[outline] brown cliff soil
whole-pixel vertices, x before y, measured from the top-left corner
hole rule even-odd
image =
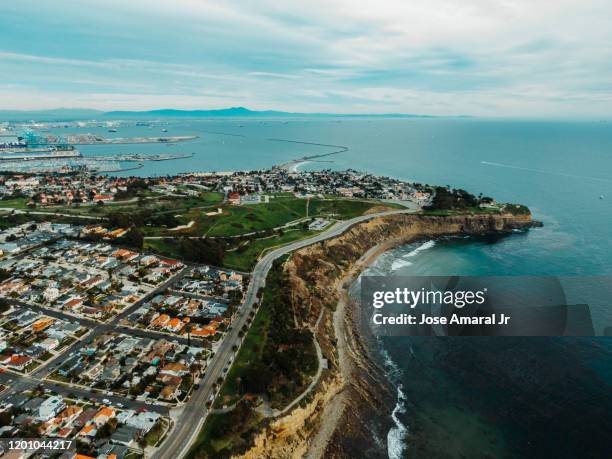
[[[255,436],[253,447],[239,457],[250,458],[331,458],[386,457],[386,433],[389,428],[389,415],[395,402],[395,392],[385,380],[383,373],[370,352],[369,337],[362,333],[359,326],[359,309],[349,302],[347,288],[365,267],[381,253],[403,243],[454,235],[479,235],[508,232],[512,230],[533,226],[531,215],[491,214],[456,216],[430,216],[402,214],[378,218],[356,225],[339,237],[318,243],[295,252],[285,266],[292,294],[292,308],[304,327],[314,327],[321,312],[323,316],[316,329],[316,335],[329,368],[324,371],[316,391],[311,394],[292,412],[272,422]]]

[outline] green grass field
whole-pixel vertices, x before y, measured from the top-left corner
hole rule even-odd
[[[270,311],[264,300],[264,302],[257,313],[249,331],[246,336],[242,346],[226,378],[216,402],[214,406],[218,408],[237,402],[239,393],[238,386],[239,379],[249,366],[253,362],[260,359],[266,342],[268,330],[270,325]]]
[[[311,218],[320,217],[343,220],[361,215],[375,206],[384,205],[377,201],[363,201],[343,199],[313,199],[309,200],[288,196],[275,195],[268,203],[238,206],[224,205],[222,215],[207,216],[202,212],[195,210],[182,214],[180,220],[185,224],[194,221],[194,227],[180,233],[184,234],[217,237],[233,236],[277,228],[291,222],[307,217]],[[389,208],[399,207],[393,204],[383,204]]]
[[[0,207],[12,208],[19,209],[25,209],[27,208],[26,203],[31,199],[27,198],[12,198],[10,199],[4,199],[0,200]]]
[[[160,239],[145,239],[144,242],[143,249],[152,251],[163,255],[172,258],[180,258],[179,254],[180,255],[176,245],[169,243],[164,240]]]
[[[224,266],[243,271],[250,271],[256,263],[259,257],[265,250],[288,244],[295,241],[313,236],[317,232],[305,230],[300,227],[296,227],[299,229],[288,229],[281,235],[277,234],[271,237],[264,238],[251,241],[242,248],[235,251],[226,251],[224,258]]]
[[[213,236],[231,236],[274,228],[306,216],[306,200],[294,198],[276,198],[267,203],[239,206],[224,206],[222,215],[207,216],[202,213],[190,212],[184,218],[188,221],[196,219],[197,224],[197,232],[202,235]]]

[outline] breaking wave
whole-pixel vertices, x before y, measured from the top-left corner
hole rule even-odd
[[[414,249],[408,253],[393,261],[391,267],[391,271],[395,271],[403,267],[412,265],[412,262],[407,259],[417,256],[419,252],[435,247],[435,241],[431,240],[433,241],[428,241],[422,244]]]

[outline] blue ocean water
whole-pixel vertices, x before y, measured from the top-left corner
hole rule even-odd
[[[498,240],[470,239],[439,241],[423,246],[407,245],[384,255],[372,268],[376,273],[403,275],[612,275],[612,124],[604,122],[545,122],[461,119],[341,119],[235,120],[185,120],[169,122],[167,135],[200,135],[199,140],[171,145],[82,146],[84,154],[127,152],[195,152],[194,158],[180,161],[147,163],[138,175],[162,175],[195,170],[243,170],[267,167],[302,156],[331,151],[325,147],[268,140],[282,139],[348,146],[347,152],[305,165],[309,168],[354,169],[427,183],[445,184],[494,197],[500,201],[527,204],[545,227]],[[389,457],[604,457],[609,450],[612,427],[612,343],[609,338],[583,339],[424,339],[392,338],[381,341],[381,351],[390,364],[390,375],[401,390],[393,417],[396,428],[389,432]],[[161,135],[158,127],[124,127],[114,136]]]

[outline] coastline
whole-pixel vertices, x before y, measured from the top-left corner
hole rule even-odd
[[[447,235],[416,234],[385,239],[371,247],[352,265],[336,283],[335,288],[338,300],[333,315],[333,332],[336,342],[339,378],[343,383],[342,389],[330,399],[321,412],[317,431],[314,439],[310,441],[306,458],[311,459],[334,457],[353,457],[366,451],[369,457],[389,458],[389,434],[392,429],[400,429],[399,436],[403,436],[402,427],[394,417],[397,410],[401,410],[402,389],[388,379],[388,372],[385,368],[373,337],[361,325],[360,316],[362,312],[359,303],[350,299],[349,290],[358,277],[383,254],[399,246],[406,244],[436,240]],[[391,445],[398,457],[404,449],[405,445],[399,444]],[[529,226],[538,225],[530,221]],[[370,424],[365,425],[363,418]]]
[[[340,427],[352,423],[354,416],[364,416],[371,420],[376,416],[379,422],[377,432],[372,432],[380,447],[374,456],[389,457],[388,433],[394,428],[398,428],[397,421],[394,417],[402,390],[387,378],[388,374],[380,359],[381,355],[367,329],[360,326],[361,310],[359,303],[351,299],[349,291],[353,284],[365,270],[371,266],[385,253],[402,245],[437,239],[417,236],[412,238],[387,240],[379,243],[368,250],[340,280],[337,287],[338,303],[333,314],[334,333],[336,337],[340,375],[346,381],[369,381],[369,392],[379,394],[377,402],[387,409],[372,416],[370,403],[360,400],[359,395],[348,390],[343,390],[325,407],[321,415],[319,431],[306,457],[310,459],[322,459],[331,453],[334,441],[333,434]],[[349,413],[344,413],[349,405],[354,409]],[[321,441],[325,441],[325,447],[321,449]]]
[[[332,320],[338,355],[338,367],[341,377],[345,381],[349,381],[364,367],[380,369],[380,365],[372,358],[371,352],[372,348],[365,342],[366,337],[357,330],[359,321],[354,319],[359,315],[359,305],[350,299],[349,290],[354,281],[385,252],[395,247],[382,242],[368,250],[339,281],[336,290],[339,298]],[[335,432],[340,425],[347,405],[354,403],[348,390],[342,390],[325,406],[321,414],[319,429],[316,436],[310,446],[306,458],[311,459],[323,458],[328,450]],[[385,392],[384,401],[385,405],[391,402],[392,388],[388,381],[380,377],[380,382],[384,385],[381,392]],[[355,347],[360,347],[359,352]]]
[[[398,389],[389,381],[387,368],[367,330],[363,330],[359,306],[350,301],[348,289],[354,280],[383,253],[401,244],[450,236],[462,236],[492,234],[512,234],[514,229],[534,227],[530,214],[519,215],[505,214],[472,214],[445,216],[410,214],[387,215],[355,224],[340,235],[296,250],[283,266],[286,288],[292,292],[287,306],[300,321],[301,327],[310,329],[320,346],[324,365],[318,382],[308,396],[291,411],[261,424],[250,441],[250,445],[246,450],[233,452],[235,458],[283,457],[336,458],[367,457],[385,459],[389,457],[387,445],[390,428],[398,426],[391,415],[398,401]]]

